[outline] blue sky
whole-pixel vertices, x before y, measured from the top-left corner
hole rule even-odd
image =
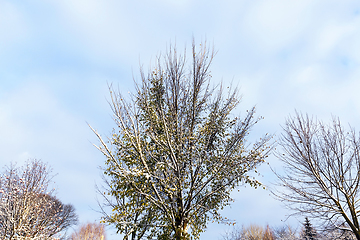
[[[107,102],[108,96],[107,83],[119,85],[123,93],[133,90],[133,77],[138,78],[139,64],[147,68],[160,52],[165,52],[170,43],[176,42],[179,50],[191,46],[192,36],[198,44],[203,40],[213,43],[218,52],[212,66],[213,82],[235,83],[240,86],[243,99],[238,111],[244,111],[254,105],[265,119],[255,127],[252,137],[259,137],[266,132],[280,134],[285,117],[297,110],[315,115],[326,122],[333,115],[339,116],[344,124],[348,123],[360,130],[360,100],[359,96],[360,80],[360,2],[349,0],[338,1],[332,0],[265,0],[251,1],[153,0],[117,1],[110,0],[14,1],[0,0],[0,167],[6,166],[11,161],[22,163],[29,158],[38,158],[50,164],[54,170],[58,196],[63,202],[75,204],[81,222],[94,221],[101,216],[91,209],[97,209],[95,183],[101,183],[99,166],[103,165],[105,159],[92,145],[98,141],[88,126],[87,122],[104,135],[109,134],[114,126],[111,119],[111,112]],[[270,196],[268,191],[247,188],[234,193],[235,203],[223,213],[231,219],[236,219],[239,225],[254,223],[263,225],[280,226],[289,212]],[[200,239],[218,239],[228,227],[212,223]],[[262,167],[262,181],[269,186],[274,176],[267,165]],[[281,169],[276,159],[272,156],[267,160],[274,168]],[[287,223],[296,225],[301,219],[290,218]],[[109,234],[109,240],[120,238]]]

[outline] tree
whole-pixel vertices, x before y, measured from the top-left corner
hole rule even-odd
[[[334,228],[335,229],[328,229],[325,231],[323,231],[324,238],[322,239],[337,240],[355,240],[356,238],[354,234],[352,232]]]
[[[265,229],[263,227],[259,225],[251,224],[250,226],[246,227],[243,226],[241,229],[237,228],[234,228],[231,232],[227,232],[223,237],[222,239],[225,240],[274,240],[276,239],[272,229],[267,225]]]
[[[51,179],[50,174],[51,170],[45,164],[38,160],[27,161],[27,164],[21,168],[16,168],[12,163],[0,176],[0,238],[8,240],[15,239],[49,239],[59,234],[72,225],[76,223],[77,219],[73,205],[66,205],[62,203],[54,196],[52,191],[48,189]]]
[[[71,235],[71,236],[69,240],[106,240],[106,237],[104,225],[99,223],[89,223],[82,225],[80,229]]]
[[[267,225],[264,231],[264,233],[263,240],[275,240],[275,236],[272,230],[269,226],[270,225]]]
[[[264,234],[264,228],[261,226],[253,224],[249,225],[251,226],[245,228],[245,227],[242,228],[241,235],[240,239],[243,240],[263,240]]]
[[[141,70],[141,83],[136,85],[136,91],[128,101],[110,86],[111,104],[116,127],[111,138],[107,142],[94,130],[100,141],[99,149],[107,157],[105,173],[109,178],[112,187],[108,193],[117,199],[117,205],[113,207],[114,213],[104,220],[116,224],[119,231],[130,236],[131,233],[145,231],[152,236],[159,238],[188,239],[191,235],[197,238],[210,220],[221,222],[228,220],[220,215],[219,211],[231,201],[230,192],[241,184],[246,183],[254,187],[259,187],[261,183],[248,174],[267,158],[269,135],[250,145],[246,140],[252,126],[258,122],[259,118],[255,118],[255,107],[248,111],[244,118],[236,117],[232,113],[240,100],[237,90],[230,90],[224,95],[222,86],[211,88],[209,81],[211,77],[209,68],[215,53],[206,48],[206,44],[200,45],[200,51],[196,51],[195,44],[192,45],[192,64],[186,69],[186,57],[178,54],[175,48],[170,48],[164,59],[158,58],[156,68],[147,75]]]
[[[308,218],[307,217],[305,218],[304,229],[302,234],[302,238],[305,240],[315,240],[317,239],[317,235],[316,231],[312,226]]]
[[[278,228],[272,228],[272,231],[276,240],[299,240],[296,233],[297,232],[295,228],[294,230],[290,225],[285,225],[287,226],[276,227]]]
[[[333,118],[331,124],[327,125],[306,115],[296,113],[296,116],[288,118],[284,127],[284,132],[279,141],[282,151],[277,153],[278,158],[284,163],[285,171],[283,175],[277,174],[279,180],[279,184],[286,189],[282,191],[278,190],[273,192],[277,198],[285,202],[289,208],[295,210],[295,214],[299,213],[313,217],[320,221],[328,228],[335,228],[346,231],[352,231],[358,240],[360,239],[359,216],[360,210],[359,206],[360,202],[359,194],[360,168],[360,140],[354,129],[350,127],[347,131],[342,127],[338,118]]]

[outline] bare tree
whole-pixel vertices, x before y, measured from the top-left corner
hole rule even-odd
[[[88,223],[83,225],[82,225],[79,230],[72,234],[69,240],[106,240],[106,235],[104,225],[99,223]]]
[[[263,227],[259,225],[251,224],[251,225],[247,227],[243,227],[241,233],[241,240],[263,240],[264,234],[265,232]]]
[[[263,240],[275,240],[275,236],[273,230],[268,226],[270,225],[267,225],[264,231]]]
[[[261,225],[252,224],[246,227],[244,225],[241,229],[234,227],[233,231],[227,232],[226,232],[224,236],[221,238],[224,240],[274,240],[276,239],[272,229],[267,225],[264,229]]]
[[[272,228],[272,231],[276,240],[299,240],[299,238],[297,235],[297,231],[289,225],[286,225],[284,226]]]
[[[297,214],[303,214],[323,222],[323,226],[353,232],[357,239],[360,239],[359,217],[360,209],[359,183],[360,179],[360,140],[354,129],[350,127],[347,130],[342,127],[338,118],[333,118],[331,124],[327,125],[306,115],[296,113],[295,117],[289,117],[284,127],[284,131],[279,142],[282,150],[277,152],[277,157],[284,163],[285,169],[284,174],[277,174],[279,180],[279,185],[283,188],[273,192],[277,198],[282,201]]]
[[[60,234],[62,232],[72,225],[76,223],[77,219],[73,205],[66,205],[62,203],[53,195],[53,191],[48,189],[51,178],[50,173],[51,171],[45,164],[38,160],[28,161],[24,168],[16,168],[13,164],[0,175],[0,238],[5,240],[18,239],[49,239]]]
[[[353,232],[341,230],[342,229],[328,229],[324,231],[322,231],[322,236],[324,236],[320,239],[333,240],[355,240],[356,238]]]
[[[141,72],[142,79],[130,101],[110,88],[111,102],[116,128],[111,138],[107,142],[94,130],[102,144],[98,147],[107,158],[105,173],[109,178],[111,185],[110,195],[116,197],[118,201],[110,217],[120,232],[129,234],[135,231],[142,231],[147,227],[148,232],[158,238],[189,239],[191,235],[197,239],[210,220],[222,222],[227,220],[218,212],[232,201],[229,193],[241,184],[246,183],[254,187],[260,186],[260,182],[248,175],[267,157],[269,136],[265,137],[251,145],[246,141],[251,127],[259,121],[255,116],[255,108],[249,110],[244,118],[236,117],[232,112],[239,103],[240,98],[236,89],[224,94],[222,87],[212,88],[208,82],[211,77],[209,68],[214,55],[213,51],[209,51],[204,43],[198,52],[193,44],[190,67],[186,67],[186,57],[178,55],[177,50],[171,48],[163,61],[159,57],[157,67],[147,75]]]

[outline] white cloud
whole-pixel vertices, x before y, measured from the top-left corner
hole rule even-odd
[[[304,1],[297,1],[275,0],[273,1],[259,1],[251,7],[247,13],[242,26],[249,37],[256,41],[257,45],[262,47],[262,50],[269,50],[274,51],[291,43],[300,37],[309,26],[314,16],[312,10],[316,2],[308,0]]]
[[[27,25],[21,12],[14,3],[7,1],[0,1],[0,33],[1,31],[0,40],[0,52],[8,50],[10,48],[20,41],[24,40],[28,34]]]
[[[188,0],[157,0],[158,3],[162,5],[174,7],[178,9],[183,9],[189,7],[190,7],[193,2],[194,1]]]
[[[303,69],[298,69],[300,70],[294,77],[290,77],[290,79],[294,79],[294,83],[298,86],[300,86],[306,84],[313,84],[317,82],[317,81],[321,81],[321,80],[323,77],[321,69],[319,65],[315,65],[313,66],[308,66]]]
[[[138,66],[139,54],[146,55],[145,52],[151,49],[144,49],[144,45],[148,45],[162,34],[154,34],[154,32],[161,31],[156,24],[156,13],[152,14],[150,9],[146,9],[146,5],[151,4],[146,2],[136,4],[129,2],[105,1],[92,0],[88,1],[74,1],[67,0],[56,3],[61,18],[72,36],[77,38],[82,44],[82,46],[89,50],[89,57],[103,63],[115,62],[126,63],[130,61],[132,65]],[[143,17],[139,15],[142,11]],[[169,39],[165,39],[164,43]]]
[[[314,48],[319,56],[322,57],[326,57],[328,53],[334,50],[334,48],[335,48],[341,44],[342,40],[347,38],[355,33],[359,27],[359,21],[355,22],[357,23],[348,23],[340,25],[341,24],[329,24],[325,26],[321,30],[318,34]]]

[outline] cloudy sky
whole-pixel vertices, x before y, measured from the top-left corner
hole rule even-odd
[[[92,145],[98,141],[87,125],[88,122],[103,135],[108,135],[114,126],[107,100],[109,98],[107,84],[112,83],[119,86],[122,92],[126,93],[133,90],[133,76],[137,80],[139,66],[149,67],[160,52],[165,52],[170,43],[176,43],[180,50],[191,45],[193,36],[198,44],[204,40],[214,44],[217,53],[212,66],[213,82],[235,83],[240,86],[244,98],[238,111],[244,111],[254,105],[265,119],[255,127],[252,137],[258,137],[267,132],[279,135],[286,116],[293,114],[295,109],[314,115],[326,122],[334,115],[360,130],[360,67],[360,2],[349,0],[251,0],[223,1],[185,0],[148,0],[120,1],[108,0],[14,1],[0,0],[0,167],[4,166],[13,161],[21,165],[26,159],[37,158],[49,163],[54,169],[58,197],[65,203],[73,203],[82,222],[98,220],[95,185],[101,183],[99,166],[103,165],[105,159]],[[231,209],[223,211],[226,216],[237,221],[239,225],[254,223],[263,225],[280,226],[287,223],[295,225],[304,220],[291,218],[284,223],[288,211],[278,202],[269,196],[269,191],[241,188],[233,195],[236,200]],[[200,238],[215,240],[229,228],[213,223]],[[270,186],[275,177],[267,166],[263,166],[261,181]],[[267,161],[276,168],[280,167],[275,158],[271,156]],[[109,229],[109,240],[120,239]]]

